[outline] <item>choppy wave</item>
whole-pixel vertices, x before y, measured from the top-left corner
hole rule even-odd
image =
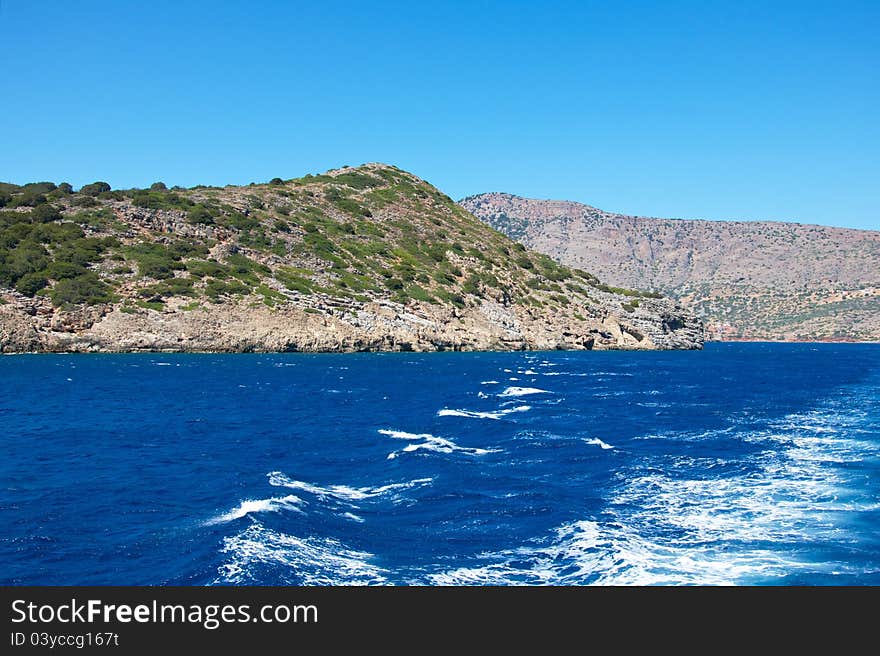
[[[484,555],[474,565],[428,574],[428,583],[439,585],[733,585],[751,577],[764,579],[769,571],[789,573],[807,565],[782,558],[775,550],[758,548],[744,552],[727,550],[723,546],[699,545],[683,548],[667,544],[663,539],[652,539],[618,524],[603,524],[590,520],[581,520],[563,525],[554,530],[542,546],[529,546]]]
[[[710,440],[763,442],[776,447],[758,453],[743,473],[712,475],[714,469],[724,470],[730,464],[723,459],[682,456],[667,456],[665,465],[652,459],[631,473],[619,473],[621,481],[600,520],[593,518],[567,523],[521,547],[478,555],[467,565],[427,575],[429,583],[445,585],[504,584],[722,585],[789,580],[801,573],[856,577],[862,574],[877,574],[827,556],[816,558],[832,544],[857,544],[855,529],[845,518],[880,510],[878,499],[861,494],[852,475],[838,464],[869,462],[878,458],[877,441],[837,435],[845,427],[847,435],[859,435],[859,411],[838,412],[832,409],[785,417],[765,431],[739,433],[729,428],[678,437],[705,442]]]
[[[523,387],[511,386],[513,387],[508,387],[502,392],[497,395],[500,397],[515,397],[538,394],[551,394],[548,390],[530,387]]]
[[[370,562],[374,559],[374,554],[350,548],[339,540],[329,537],[309,536],[304,538],[270,529],[257,522],[238,534],[224,539],[221,552],[227,559],[219,568],[219,576],[215,583],[243,585],[261,583],[268,579],[287,585],[381,585],[387,582],[386,571]]]
[[[290,478],[281,472],[277,471],[268,473],[269,485],[295,489],[312,494],[318,498],[324,500],[331,498],[348,502],[356,502],[406,490],[421,486],[428,485],[434,480],[430,477],[415,479],[402,483],[393,483],[372,487],[353,487],[345,485],[331,485],[324,487],[303,481],[295,480]]]
[[[435,484],[434,476],[368,486],[322,485],[293,479],[279,471],[269,472],[269,484],[295,490],[313,505],[295,496],[246,501],[217,519],[225,523],[250,514],[252,526],[224,540],[222,552],[229,557],[220,570],[221,582],[244,583],[271,580],[297,584],[568,585],[727,585],[799,581],[799,575],[847,582],[878,573],[833,555],[837,547],[859,543],[853,518],[880,511],[880,499],[865,494],[858,484],[859,467],[878,458],[877,432],[866,412],[836,400],[806,411],[756,423],[749,415],[731,416],[719,426],[631,435],[616,457],[589,460],[613,468],[600,505],[593,511],[514,540],[503,548],[456,554],[454,558],[429,558],[394,569],[377,567],[375,554],[349,547],[345,537],[362,525],[369,526],[384,509],[430,508],[434,499],[472,495],[481,501],[469,502],[474,522],[486,521],[486,531],[494,531],[492,522],[476,510],[485,499],[480,490],[436,488],[411,506],[413,489]],[[524,439],[512,450],[511,472],[559,457],[564,461],[572,444],[580,443],[609,452],[618,448],[602,439],[533,427],[513,435],[552,435],[553,439]],[[508,387],[499,394],[499,409],[483,411],[443,407],[437,417],[498,420],[531,410],[530,420],[552,407],[565,413],[572,403],[558,394],[533,406],[519,404],[518,397],[554,393],[536,387]],[[290,509],[300,514],[305,506],[333,511],[339,535],[316,534],[303,537],[262,526],[259,513]],[[483,456],[500,449],[462,446],[449,437],[386,428],[377,432],[407,445],[386,455],[392,460],[408,454]],[[592,386],[579,391],[582,398],[659,394],[659,390],[648,386],[638,392],[628,388],[599,392]],[[521,491],[485,495],[504,504],[491,512],[516,512]],[[554,372],[550,375],[632,376],[621,372]],[[674,403],[634,403],[631,407],[682,407]],[[485,430],[509,430],[505,422],[485,426]],[[361,506],[371,514],[366,523]],[[540,484],[528,498],[541,493]]]
[[[263,499],[250,499],[240,502],[238,506],[231,510],[208,520],[205,524],[210,525],[229,522],[255,513],[272,512],[287,510],[303,513],[302,506],[306,502],[294,495],[288,495],[284,497],[275,497]]]
[[[378,433],[397,439],[409,440],[413,442],[402,449],[388,454],[387,459],[395,459],[403,453],[412,453],[422,451],[449,454],[456,452],[474,456],[486,455],[498,451],[493,449],[460,446],[451,440],[429,434],[417,434],[388,429],[380,429]]]
[[[437,412],[437,416],[449,416],[498,420],[508,415],[530,411],[532,406],[524,405],[511,408],[505,408],[495,411],[474,411],[444,408]]]

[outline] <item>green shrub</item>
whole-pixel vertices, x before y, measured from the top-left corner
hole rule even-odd
[[[274,307],[276,304],[285,302],[287,298],[284,294],[261,283],[255,290],[255,292],[263,297],[264,302],[267,306]]]
[[[8,203],[7,203],[9,207],[34,207],[46,203],[47,199],[44,194],[33,191],[28,191],[12,197]]]
[[[370,175],[360,172],[354,171],[341,174],[331,178],[335,182],[356,189],[361,190],[381,186],[385,183],[384,182]]]
[[[92,197],[87,195],[79,195],[74,197],[71,201],[71,205],[78,207],[94,207],[100,204]]]
[[[271,239],[266,234],[262,229],[249,230],[242,231],[239,238],[239,243],[244,246],[260,251],[267,251],[272,247],[273,243]]]
[[[477,275],[471,274],[466,280],[462,286],[462,291],[465,293],[477,296],[481,296],[480,284],[480,280]]]
[[[197,224],[212,225],[215,223],[213,214],[208,208],[203,205],[197,205],[188,210],[186,221],[191,224]]]
[[[52,182],[45,181],[41,182],[34,182],[23,185],[22,190],[24,192],[39,193],[49,193],[56,190],[57,186]]]
[[[185,210],[195,205],[189,199],[181,196],[178,193],[160,190],[153,190],[151,186],[151,190],[137,190],[132,193],[132,203],[136,206],[151,209],[180,209]]]
[[[405,294],[411,299],[424,302],[433,302],[435,299],[421,286],[414,284],[405,289]]]
[[[152,183],[149,189],[152,191],[166,191],[167,187],[164,182],[159,181]]]
[[[240,230],[249,230],[260,226],[260,222],[255,218],[247,216],[242,213],[234,210],[225,215],[219,215],[216,219],[216,224],[226,227],[234,228]]]
[[[229,268],[222,264],[214,260],[202,261],[204,260],[191,260],[186,263],[186,269],[194,276],[200,278],[207,277],[211,277],[223,279],[230,275]]]
[[[460,294],[456,293],[449,292],[445,290],[441,290],[437,292],[437,295],[440,299],[448,302],[459,308],[464,308],[466,304],[463,297]]]
[[[30,213],[31,220],[36,223],[47,223],[62,219],[61,212],[55,206],[45,203],[35,207]]]
[[[70,217],[72,221],[81,225],[87,225],[93,228],[100,230],[106,229],[115,223],[115,216],[111,210],[107,208],[103,208],[98,210],[80,212]]]
[[[444,243],[433,243],[427,245],[424,250],[429,257],[436,262],[443,262],[446,258],[446,253],[448,250],[448,245]]]
[[[314,282],[309,278],[304,276],[301,271],[291,267],[280,267],[275,273],[275,278],[286,288],[292,291],[296,291],[303,294],[310,294],[313,292]]]
[[[161,244],[148,242],[143,242],[126,248],[125,253],[137,263],[139,273],[141,277],[149,277],[157,279],[167,279],[173,277],[174,271],[186,268],[184,264],[180,262],[181,254]]]
[[[102,282],[94,272],[88,272],[75,278],[62,280],[56,283],[50,292],[50,298],[55,306],[82,304],[95,304],[112,302],[114,297],[109,286]]]
[[[48,279],[41,273],[28,273],[20,278],[15,285],[15,289],[24,295],[31,296],[48,285]]]
[[[52,261],[42,272],[51,279],[58,280],[74,278],[84,274],[88,271],[83,265],[77,263],[66,261]]]
[[[276,178],[271,179],[269,183],[269,184],[274,186],[281,185],[282,185],[284,181],[280,178],[278,177],[274,177]]]
[[[156,295],[164,297],[181,296],[194,296],[193,286],[194,280],[190,278],[174,277],[155,284],[145,289],[140,293],[151,296]]]
[[[14,249],[8,250],[3,254],[2,267],[0,267],[0,285],[8,287],[14,286],[24,275],[43,270],[50,262],[47,251],[42,245],[30,240],[24,240],[17,243]]]
[[[520,256],[515,259],[515,263],[520,267],[530,270],[534,269],[534,265],[532,261],[526,256]]]
[[[251,288],[236,280],[224,281],[214,279],[210,279],[205,288],[205,295],[216,303],[220,301],[222,296],[235,295],[242,295],[250,293]]]
[[[160,299],[155,300],[151,300],[147,301],[143,300],[136,301],[136,305],[142,308],[161,312],[164,308],[164,302]]]
[[[93,183],[85,185],[79,190],[79,193],[90,196],[96,196],[101,193],[109,192],[111,190],[111,186],[107,183],[102,181],[98,181]]]

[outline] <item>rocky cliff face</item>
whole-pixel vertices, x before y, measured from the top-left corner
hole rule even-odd
[[[490,193],[463,199],[460,205],[491,225],[528,246],[569,265],[588,269],[610,284],[658,290],[677,299],[705,319],[711,337],[723,339],[831,339],[880,340],[880,232],[787,223],[656,219],[613,214],[580,203],[526,199],[508,194]]]
[[[179,351],[208,352],[293,351],[392,351],[566,349],[661,349],[702,347],[703,324],[670,300],[634,290],[610,289],[589,273],[557,264],[546,256],[531,252],[477,220],[432,186],[394,167],[372,164],[303,178],[242,187],[109,191],[102,185],[75,194],[44,186],[34,200],[20,201],[36,190],[6,185],[13,208],[0,212],[0,350],[4,352]]]

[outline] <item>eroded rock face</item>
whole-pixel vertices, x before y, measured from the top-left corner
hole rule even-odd
[[[421,304],[415,307],[389,302],[321,301],[315,298],[308,308],[291,304],[273,309],[244,298],[238,303],[190,310],[176,309],[123,311],[110,305],[45,312],[28,312],[18,298],[0,307],[0,346],[3,352],[97,352],[164,351],[197,352],[274,352],[435,351],[593,349],[693,349],[702,347],[702,323],[683,313],[668,300],[647,300],[625,320],[599,308],[589,317],[485,301],[480,307],[461,308]]]
[[[43,342],[36,328],[36,323],[33,317],[19,307],[7,304],[0,306],[0,352],[5,353],[33,352],[43,350]]]

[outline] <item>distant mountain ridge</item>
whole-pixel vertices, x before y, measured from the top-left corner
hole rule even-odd
[[[610,284],[660,291],[677,299],[706,320],[710,339],[822,340],[880,340],[880,232],[793,223],[644,218],[608,212],[577,202],[529,199],[505,193],[485,193],[460,200],[460,205],[493,227],[526,245],[566,264],[588,269]]]

